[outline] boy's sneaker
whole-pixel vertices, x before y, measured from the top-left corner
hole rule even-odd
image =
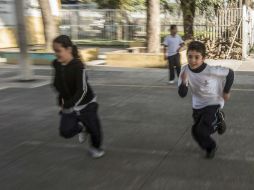
[[[104,156],[105,152],[103,149],[99,149],[92,147],[90,147],[88,151],[91,157],[95,159],[102,158],[100,157]]]
[[[213,159],[217,150],[217,145],[215,148],[211,149],[207,149],[206,152],[206,158],[209,159]]]
[[[86,132],[85,127],[82,122],[78,122],[79,125],[82,126],[82,130],[78,135],[78,140],[80,144],[81,142],[81,144],[85,142],[87,139],[88,133]]]
[[[219,111],[217,114],[218,121],[217,126],[217,130],[218,134],[223,135],[221,134],[225,133],[226,129],[225,116],[224,112],[220,110]]]
[[[168,80],[168,84],[174,84],[176,82],[173,80],[169,81]]]

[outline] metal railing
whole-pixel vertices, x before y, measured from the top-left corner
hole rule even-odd
[[[120,10],[102,9],[63,9],[61,12],[61,16],[60,33],[69,35],[74,40],[100,39],[103,40],[130,40],[145,39],[146,33],[146,16],[145,12],[138,12],[132,13]],[[195,35],[204,38],[208,38],[212,40],[219,38],[227,38],[232,36],[231,31],[235,31],[239,23],[238,20],[240,17],[241,9],[225,9],[219,11],[219,15],[211,20],[209,20],[202,15],[197,16],[195,20],[194,27]],[[177,24],[179,33],[183,35],[183,24],[181,15],[171,15],[167,14],[161,14],[161,28],[162,36],[166,34],[171,24]],[[240,30],[236,38],[241,39],[242,35]]]

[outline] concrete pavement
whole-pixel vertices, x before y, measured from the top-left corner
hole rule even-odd
[[[167,77],[167,70],[159,69],[130,69],[99,67],[90,67],[88,72],[91,83],[98,95],[98,100],[100,104],[100,116],[102,121],[104,133],[104,143],[107,153],[105,157],[99,160],[93,160],[86,154],[87,144],[79,145],[77,139],[66,140],[59,137],[58,132],[58,118],[54,92],[49,85],[33,86],[25,86],[19,83],[13,86],[0,90],[0,151],[0,190],[71,190],[172,190],[252,190],[254,185],[254,119],[253,114],[254,72],[236,72],[236,79],[232,94],[232,99],[226,105],[225,110],[227,117],[228,130],[224,136],[215,135],[214,138],[218,141],[219,149],[214,160],[206,160],[203,153],[192,139],[190,131],[192,123],[190,94],[185,100],[178,97],[175,85],[171,86],[166,85]],[[9,77],[15,77],[13,68],[2,68],[0,74],[1,81],[0,86],[8,86]],[[43,81],[50,81],[51,69],[37,67],[35,72],[38,77],[44,77]]]

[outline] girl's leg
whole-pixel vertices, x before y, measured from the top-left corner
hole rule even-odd
[[[100,121],[98,115],[98,104],[96,103],[90,103],[84,110],[80,111],[80,115],[79,118],[81,122],[85,125],[87,131],[90,135],[90,138],[92,147],[97,148],[97,149],[101,148],[102,140],[102,133]]]
[[[76,135],[82,131],[82,128],[79,124],[78,126],[78,122],[77,118],[76,113],[64,114],[66,113],[61,113],[60,128],[59,126],[60,135],[65,138],[70,138]]]

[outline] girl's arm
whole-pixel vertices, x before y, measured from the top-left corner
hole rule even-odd
[[[75,74],[76,78],[75,84],[76,82],[76,92],[72,98],[64,102],[63,107],[67,109],[70,108],[71,108],[79,104],[85,96],[87,91],[87,87],[86,78],[84,71],[84,67],[83,67],[82,63],[78,64],[77,66]]]
[[[57,61],[55,59],[52,63],[53,71],[52,78],[53,78],[52,82],[51,86],[52,84],[52,88],[53,88],[57,91],[57,85],[58,87],[57,83],[56,74]],[[57,103],[58,106],[62,107],[63,105],[63,98],[59,91],[58,92],[59,93],[56,99]]]
[[[63,105],[63,98],[61,94],[59,94],[57,98],[58,106],[62,107]]]

